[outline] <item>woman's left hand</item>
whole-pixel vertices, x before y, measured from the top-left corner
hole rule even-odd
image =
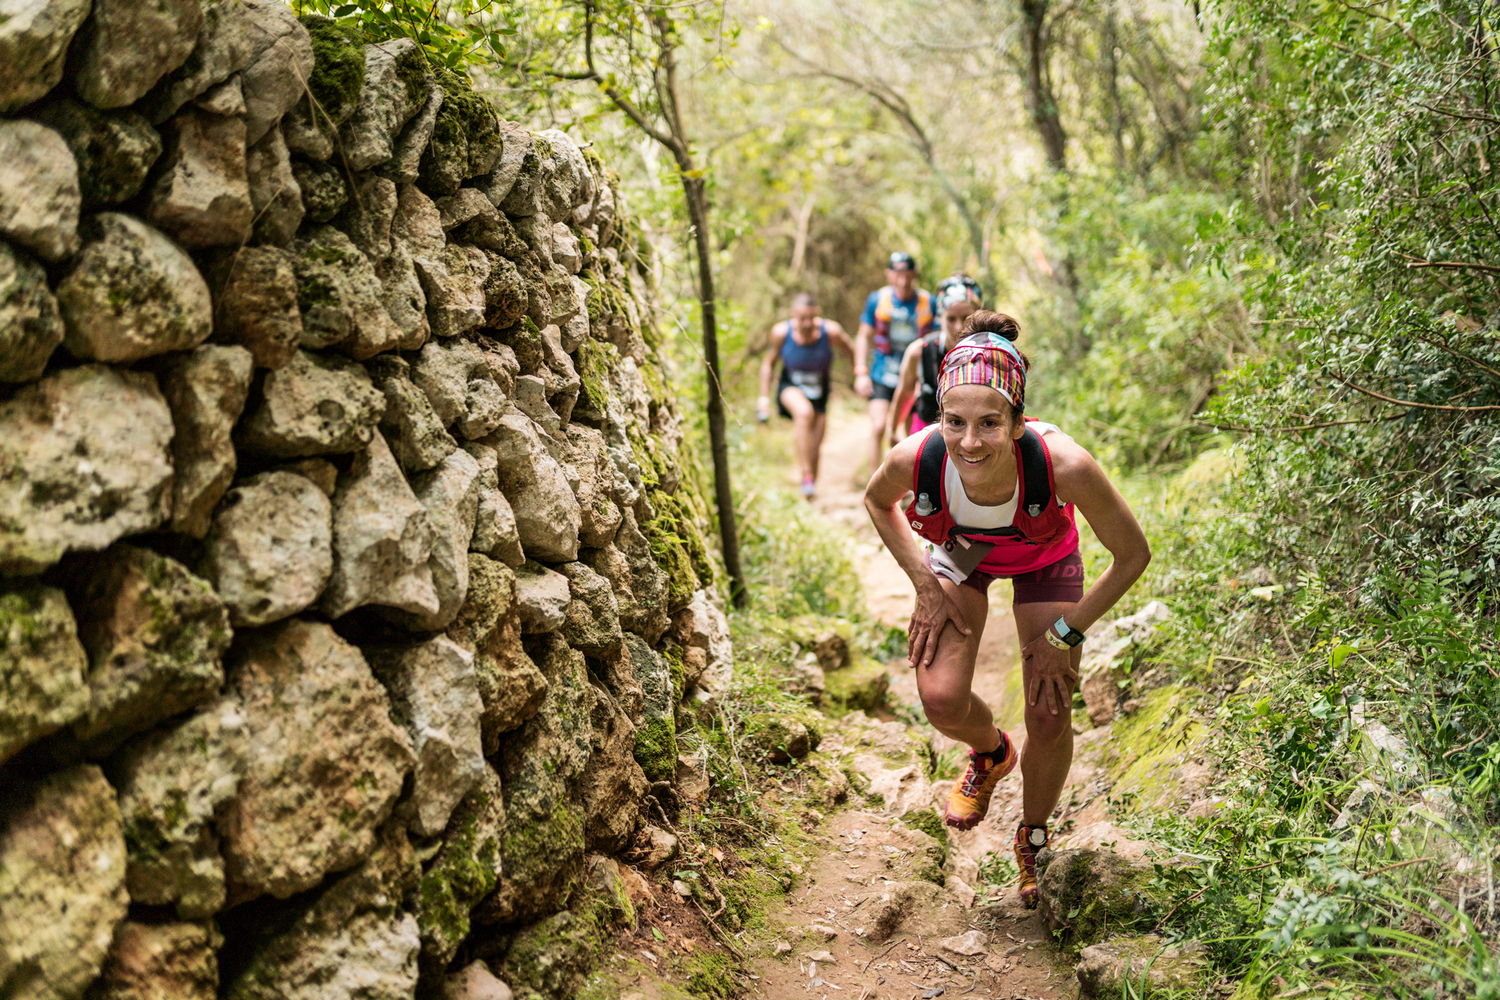
[[[1023,647],[1022,653],[1024,667],[1027,671],[1026,692],[1027,704],[1033,707],[1043,702],[1050,714],[1056,715],[1060,712],[1071,711],[1073,689],[1080,679],[1072,663],[1071,650],[1058,649],[1049,642],[1044,634],[1037,637]]]

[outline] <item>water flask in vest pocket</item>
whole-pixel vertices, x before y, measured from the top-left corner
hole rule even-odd
[[[915,512],[921,516],[929,516],[937,509],[933,503],[929,494],[924,492],[917,497],[914,508]]]

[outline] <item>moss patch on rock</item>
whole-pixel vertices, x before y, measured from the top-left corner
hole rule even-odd
[[[1158,901],[1151,888],[1153,869],[1109,852],[1070,850],[1054,854],[1039,882],[1041,916],[1050,929],[1060,933],[1066,943],[1079,947],[1095,943],[1113,935],[1148,929],[1158,910]]]
[[[636,731],[633,756],[651,782],[672,780],[675,774],[678,749],[674,723],[669,717],[644,722]]]
[[[1183,762],[1200,754],[1200,746],[1209,736],[1209,730],[1190,715],[1203,696],[1197,688],[1169,686],[1153,690],[1145,698],[1137,711],[1114,721],[1110,743],[1112,757],[1107,763],[1115,783],[1111,796],[1125,803],[1124,812],[1134,813],[1147,808],[1170,808],[1183,796],[1184,786]]]
[[[841,714],[856,710],[875,712],[885,704],[889,683],[889,676],[883,664],[867,658],[860,658],[848,667],[827,672],[825,676],[825,704],[837,714]]]
[[[341,122],[351,114],[357,105],[364,83],[366,70],[363,38],[357,28],[320,15],[307,14],[298,19],[307,29],[311,38],[315,64],[308,80],[308,88],[320,111],[335,123]]]

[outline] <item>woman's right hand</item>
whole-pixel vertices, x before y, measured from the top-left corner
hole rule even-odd
[[[959,608],[933,576],[931,586],[920,588],[908,628],[909,644],[909,662],[913,668],[930,666],[937,652],[941,634],[949,621],[965,636],[970,635],[972,630],[964,621]]]

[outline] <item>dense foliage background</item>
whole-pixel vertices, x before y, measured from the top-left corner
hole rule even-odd
[[[850,329],[891,248],[914,252],[930,285],[956,267],[980,276],[991,304],[1020,318],[1034,359],[1033,411],[1061,423],[1115,472],[1145,521],[1159,556],[1137,597],[1166,597],[1178,612],[1160,676],[1196,686],[1220,723],[1214,739],[1226,767],[1219,815],[1195,824],[1158,816],[1153,834],[1209,862],[1162,878],[1177,904],[1165,932],[1205,940],[1227,981],[1282,995],[1500,996],[1494,868],[1500,799],[1500,423],[1499,59],[1490,8],[1476,0],[997,0],[738,0],[656,5],[607,0],[518,0],[503,9],[468,4],[431,41],[436,58],[468,61],[493,98],[525,120],[550,118],[634,165],[625,182],[666,307],[685,389],[697,385],[695,280],[678,164],[608,97],[611,87],[653,116],[679,115],[709,191],[727,383],[742,402],[735,438],[744,441],[757,354],[793,292],[809,288]],[[761,483],[741,482],[748,577],[772,579],[787,551]],[[663,102],[662,53],[675,57],[680,98]],[[349,17],[391,5],[349,4]]]

